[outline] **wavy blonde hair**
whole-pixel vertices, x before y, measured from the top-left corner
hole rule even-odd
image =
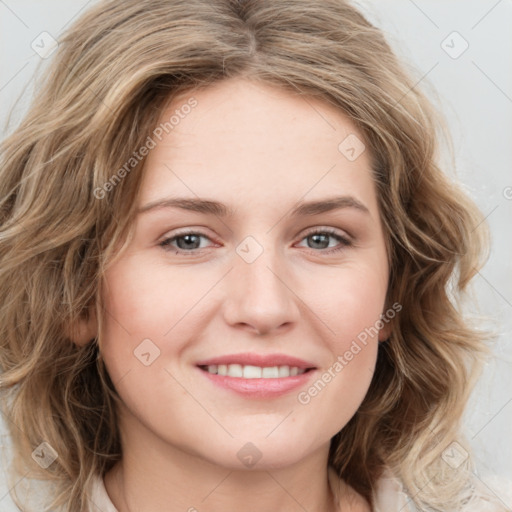
[[[389,304],[400,303],[404,308],[393,321],[391,339],[381,344],[373,382],[358,412],[332,440],[329,461],[343,479],[372,503],[377,482],[387,466],[400,478],[419,507],[455,511],[467,488],[469,472],[451,468],[440,455],[457,438],[462,414],[486,348],[486,338],[462,317],[459,299],[486,257],[486,228],[476,207],[439,168],[437,143],[441,128],[436,112],[392,53],[380,30],[371,25],[357,9],[344,0],[123,0],[97,3],[65,32],[27,116],[1,146],[0,189],[0,341],[1,391],[15,454],[13,471],[53,482],[55,491],[49,508],[74,512],[86,510],[88,488],[96,474],[103,476],[123,454],[115,415],[118,396],[99,355],[99,338],[79,347],[71,341],[70,326],[94,313],[100,325],[104,312],[100,291],[104,269],[128,235],[141,183],[144,159],[100,200],[94,195],[149,137],[163,109],[177,94],[200,89],[227,78],[246,77],[334,105],[356,122],[374,159],[373,171],[390,254]],[[32,462],[31,452],[43,441],[49,443],[59,456],[46,470]]]

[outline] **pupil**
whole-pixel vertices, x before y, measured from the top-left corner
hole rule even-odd
[[[198,238],[196,235],[192,235],[188,234],[189,235],[184,235],[179,238],[178,239],[178,246],[183,245],[184,245],[184,247],[180,247],[180,249],[186,248],[185,249],[189,248],[193,245],[192,249],[193,248],[197,248],[197,244]],[[180,244],[180,240],[181,242],[182,240],[186,242],[184,244]],[[194,243],[194,238],[196,239],[195,244]]]
[[[314,244],[319,243],[322,245],[323,245],[321,248],[326,248],[325,244],[326,243],[322,244],[322,241],[319,242],[318,238],[323,238],[323,242],[325,242],[327,238],[327,235],[325,234],[313,234],[315,235],[311,235],[311,237],[313,241]],[[328,240],[327,242],[327,247],[328,245]]]

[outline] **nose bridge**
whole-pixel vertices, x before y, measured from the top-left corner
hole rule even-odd
[[[246,285],[247,292],[245,296],[251,295],[254,299],[259,299],[261,295],[268,300],[272,298],[274,301],[276,295],[281,298],[285,295],[284,291],[283,278],[279,276],[279,270],[283,265],[278,261],[278,257],[276,249],[268,244],[255,254],[256,248],[250,247],[249,252],[241,256],[237,250],[237,253],[239,257],[236,266],[237,272],[241,279]]]
[[[298,316],[297,306],[295,302],[294,295],[287,285],[290,273],[286,271],[286,263],[279,252],[272,244],[271,237],[267,237],[261,241],[252,236],[247,236],[236,248],[233,271],[230,276],[226,314],[226,320],[232,324],[246,324],[260,332],[267,332],[277,328],[284,324],[291,323],[297,320]]]

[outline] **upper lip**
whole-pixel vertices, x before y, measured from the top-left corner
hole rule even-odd
[[[227,365],[232,364],[249,365],[263,367],[284,366],[297,367],[300,369],[305,369],[316,368],[314,364],[299,358],[279,353],[266,355],[254,353],[242,353],[238,354],[232,354],[220,356],[197,362],[197,366],[219,365],[223,364]]]

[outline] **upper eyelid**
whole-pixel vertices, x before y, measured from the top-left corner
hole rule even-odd
[[[209,234],[203,231],[204,227],[199,227],[195,228],[193,227],[191,228],[184,228],[180,229],[178,228],[177,232],[170,235],[166,234],[161,237],[163,239],[177,237],[189,234],[198,234],[209,238],[213,238]],[[353,237],[345,229],[329,226],[316,226],[309,228],[305,228],[304,234],[308,234],[314,232],[329,231],[333,231],[339,234],[345,233],[348,236]]]
[[[345,236],[351,239],[354,238],[347,231],[340,228],[330,227],[322,227],[318,227],[308,228],[301,237],[304,237],[312,233],[325,232],[333,236],[336,235],[343,237]]]

